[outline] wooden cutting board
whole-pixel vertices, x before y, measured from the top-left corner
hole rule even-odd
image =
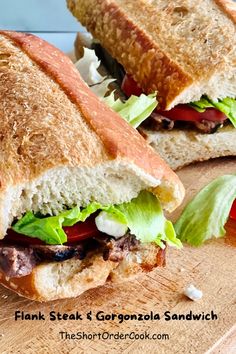
[[[186,247],[180,251],[169,249],[166,268],[157,270],[134,281],[114,287],[110,286],[102,287],[88,292],[76,299],[59,301],[43,304],[32,302],[13,294],[4,288],[0,288],[0,353],[120,353],[184,353],[236,353],[236,247],[232,245],[236,238],[236,231],[228,225],[229,234],[227,238],[215,241],[211,241],[199,248]],[[236,173],[235,159],[222,159],[187,167],[178,172],[186,188],[187,194],[185,204],[200,189],[215,177],[229,173]],[[66,331],[70,334],[83,331],[89,333],[107,332],[112,333],[120,332],[124,334],[132,332],[141,333],[146,332],[160,334],[168,334],[170,340],[97,340],[62,340],[59,335],[59,331]],[[14,316],[16,309],[34,314],[40,311],[46,316],[52,311],[63,313],[71,313],[78,311],[85,318],[81,321],[50,321],[47,317],[46,321],[15,321]],[[148,314],[152,311],[160,314],[161,319],[157,321],[127,321],[119,324],[117,320],[111,321],[86,320],[86,314],[91,311],[95,315],[99,310],[107,314],[115,313],[128,314]],[[215,321],[165,321],[162,314],[166,311],[177,314],[184,314],[189,312],[198,313],[214,311],[219,318]],[[183,290],[190,282],[203,291],[203,299],[198,302],[192,302],[183,295]],[[177,217],[181,211],[180,207],[172,218]]]

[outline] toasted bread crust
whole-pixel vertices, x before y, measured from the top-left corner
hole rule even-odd
[[[148,146],[143,138],[126,122],[117,114],[99,100],[89,89],[83,81],[71,61],[60,51],[44,41],[32,35],[7,31],[1,31],[0,35],[8,40],[10,45],[12,43],[20,49],[22,53],[18,53],[20,59],[24,64],[24,52],[35,63],[37,64],[36,71],[42,71],[55,82],[58,84],[65,94],[65,110],[67,105],[66,100],[66,96],[68,101],[68,106],[73,102],[80,115],[96,136],[97,142],[101,151],[98,160],[103,160],[124,159],[138,166],[146,173],[152,176],[158,180],[168,181],[172,187],[176,184],[176,190],[178,191],[177,204],[181,202],[184,193],[182,185],[178,178],[158,155]],[[53,147],[44,157],[44,161],[40,161],[36,169],[34,165],[35,158],[27,152],[24,157],[24,161],[19,162],[19,156],[11,155],[10,160],[14,160],[15,168],[9,172],[1,165],[1,184],[7,186],[9,183],[9,173],[11,184],[18,184],[20,178],[28,181],[32,178],[50,168],[66,163],[72,165],[82,166],[97,162],[87,155],[83,154],[81,150],[77,152],[74,148],[75,141],[67,134],[60,136],[61,142],[58,141],[52,142],[52,131],[57,130],[58,123],[64,124],[63,120],[41,129],[40,135],[42,135],[45,146],[48,144]],[[4,143],[4,148],[12,143],[12,137],[9,133],[9,126],[14,124],[16,117],[10,109],[5,111],[2,118],[4,122],[8,120],[5,134],[9,136],[8,141]],[[15,91],[14,83],[9,82],[7,94],[12,107],[17,97],[14,93]],[[0,100],[5,107],[5,98],[4,93]],[[25,103],[32,108],[34,102],[29,101]],[[4,75],[8,76],[8,67],[4,68]],[[20,134],[20,129],[14,132],[16,137]],[[25,61],[26,71],[30,70]],[[66,147],[67,157],[62,146]],[[0,85],[6,85],[6,79]],[[21,93],[23,97],[24,94],[24,86]],[[35,128],[35,135],[39,133]],[[40,89],[44,92],[44,86]],[[55,158],[55,151],[58,152]],[[33,116],[31,122],[35,120]],[[32,136],[34,136],[34,131],[32,131]],[[11,55],[9,60],[10,66]],[[33,155],[38,152],[34,151]],[[14,78],[15,82],[18,78]],[[79,134],[83,135],[83,131]],[[6,48],[6,55],[8,55]]]
[[[216,4],[220,6],[223,10],[233,21],[236,25],[236,3],[231,0],[214,0]]]
[[[219,87],[215,90],[206,88],[206,84],[211,80],[217,80],[217,75],[228,71],[226,58],[232,54],[232,41],[235,36],[235,26],[225,15],[234,19],[236,13],[231,8],[231,3],[220,0],[215,0],[224,11],[220,11],[214,2],[208,2],[214,8],[211,16],[207,13],[201,17],[198,12],[196,23],[191,20],[184,22],[185,13],[191,13],[191,5],[188,1],[170,3],[163,1],[150,2],[142,0],[135,1],[129,0],[96,1],[92,0],[85,1],[79,0],[67,0],[69,9],[94,36],[124,67],[126,71],[135,79],[145,92],[157,91],[159,104],[162,109],[171,109],[175,104],[189,102],[188,97],[194,97],[196,101],[204,94],[209,94],[209,98],[218,95]],[[213,17],[218,16],[218,21],[216,27]],[[188,23],[184,32],[184,23]],[[233,62],[229,65],[235,66]]]
[[[0,270],[0,283],[7,288],[15,292],[19,295],[33,300],[42,301],[47,301],[78,296],[84,292],[92,288],[103,285],[107,282],[117,283],[129,280],[143,273],[149,272],[156,267],[161,267],[165,265],[165,250],[162,250],[157,246],[153,244],[143,244],[135,251],[130,251],[127,258],[119,262],[104,261],[101,253],[89,254],[82,262],[74,258],[60,263],[53,263],[43,264],[35,267],[32,273],[26,276],[17,278],[8,278]]]

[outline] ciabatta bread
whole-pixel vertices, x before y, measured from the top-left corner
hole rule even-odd
[[[109,53],[123,65],[127,73],[131,75],[146,93],[157,91],[159,104],[162,109],[170,109],[180,103],[187,103],[199,100],[203,94],[214,100],[226,97],[235,97],[236,87],[236,14],[236,5],[233,1],[219,0],[178,0],[172,1],[158,0],[67,0],[68,6],[72,13],[93,35]]]
[[[30,210],[47,214],[58,214],[65,206],[70,207],[76,205],[85,206],[93,200],[105,204],[118,204],[130,200],[138,195],[141,190],[149,189],[160,198],[164,208],[172,210],[183,200],[184,188],[178,178],[137,132],[117,114],[101,102],[89,89],[70,60],[58,50],[35,36],[12,32],[0,32],[0,156],[0,238],[4,237],[13,220]]]
[[[97,98],[83,81],[74,65],[63,53],[37,37],[20,33],[0,31],[0,216],[0,238],[4,237],[13,220],[30,210],[47,214],[57,214],[66,207],[85,206],[93,200],[105,204],[118,204],[130,200],[138,195],[141,190],[150,189],[160,200],[164,208],[171,210],[181,203],[184,195],[184,188],[176,175],[132,127]],[[4,272],[0,272],[0,283],[21,295],[35,300],[44,301],[76,296],[89,289],[103,284],[107,281],[115,282],[130,278],[140,273],[164,264],[164,254],[156,244],[140,244],[137,249],[129,251],[122,261],[105,261],[101,250],[90,252],[83,261],[76,258],[61,262],[45,262],[34,267],[32,272],[26,276],[11,278],[7,277]]]

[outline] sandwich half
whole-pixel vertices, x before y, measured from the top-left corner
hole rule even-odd
[[[236,5],[233,1],[217,0],[185,1],[147,0],[97,0],[67,0],[68,6],[71,11],[95,38],[95,46],[108,69],[114,73],[114,69],[122,83],[122,89],[126,95],[157,92],[158,108],[142,125],[139,130],[145,136],[147,140],[174,169],[178,168],[195,161],[199,161],[222,156],[236,155],[236,27]]]
[[[181,243],[176,237],[172,224],[165,219],[162,208],[172,212],[181,202],[184,195],[183,186],[176,175],[145,141],[138,132],[96,97],[82,79],[69,58],[51,45],[33,35],[13,32],[0,31],[0,228],[0,283],[27,298],[44,301],[77,296],[88,289],[102,285],[108,281],[116,282],[128,279],[140,273],[148,271],[165,263],[165,248],[168,244],[179,247]]]

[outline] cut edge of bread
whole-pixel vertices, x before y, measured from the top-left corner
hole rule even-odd
[[[136,165],[125,159],[119,159],[92,167],[74,167],[62,166],[50,169],[45,173],[38,177],[26,183],[13,186],[8,186],[5,191],[1,193],[0,206],[0,218],[3,222],[0,228],[0,234],[2,239],[5,235],[7,230],[11,225],[15,218],[19,218],[28,211],[39,212],[45,215],[56,215],[61,212],[66,207],[71,208],[75,206],[84,207],[93,201],[106,205],[120,204],[131,200],[136,197],[143,190],[150,190],[158,197],[164,209],[171,211],[177,207],[182,201],[184,194],[184,190],[182,184],[176,183],[175,179],[167,179],[159,180],[148,174]]]
[[[155,149],[170,166],[174,171],[194,162],[198,162],[220,157],[232,156],[236,156],[236,129],[232,125],[228,125],[211,134],[205,134],[194,131],[177,129],[170,131],[160,131],[156,132],[141,128],[140,131],[147,140],[150,145]]]

